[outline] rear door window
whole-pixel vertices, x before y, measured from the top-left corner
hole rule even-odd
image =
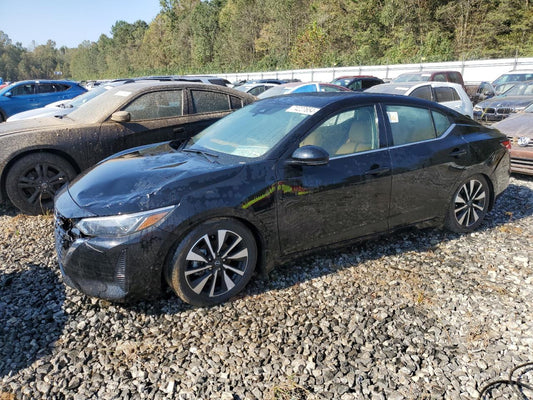
[[[447,131],[451,124],[450,119],[445,115],[441,113],[436,111],[432,111],[432,115],[436,131],[436,136],[440,136]]]
[[[231,96],[230,94],[231,108],[233,110],[239,109],[243,107],[243,101],[239,98],[235,96]]]
[[[38,92],[41,93],[52,93],[61,92],[66,90],[71,86],[65,85],[67,84],[53,83],[39,83],[38,88]]]
[[[442,82],[446,82],[447,80],[446,75],[441,73],[437,73],[439,74],[435,74],[432,80],[435,81]]]
[[[437,137],[432,115],[430,109],[409,106],[391,105],[386,105],[385,108],[391,130],[392,138],[394,146],[407,144],[427,140],[434,139]]]
[[[433,100],[432,94],[432,90],[430,85],[425,85],[415,89],[411,92],[410,96],[426,100]]]
[[[457,72],[453,72],[453,71],[449,73],[449,81],[455,83],[459,84],[463,84],[463,81],[461,75]]]
[[[193,113],[206,113],[222,111],[230,111],[230,100],[228,95],[223,93],[214,92],[203,90],[191,90],[191,94],[193,106]]]
[[[460,98],[458,94],[454,88],[448,87],[435,87],[434,89],[435,91],[436,101],[440,103],[443,102],[457,101],[461,99]]]

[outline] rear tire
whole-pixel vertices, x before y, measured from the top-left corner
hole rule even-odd
[[[217,304],[224,302],[240,292],[249,281],[254,271],[257,260],[257,246],[254,236],[243,224],[236,220],[225,218],[219,218],[202,223],[191,231],[179,244],[165,273],[166,280],[169,285],[183,301],[196,306],[205,306]]]
[[[76,172],[70,163],[59,156],[48,153],[34,153],[25,156],[14,163],[7,173],[6,182],[6,189],[7,195],[14,206],[21,210],[24,214],[35,215],[40,214],[53,209],[54,196],[61,187],[70,181],[76,176]]]
[[[463,182],[456,191],[452,197],[447,215],[445,219],[445,225],[447,229],[457,233],[466,233],[471,232],[480,226],[488,211],[491,197],[491,189],[486,179],[481,175],[474,175]]]

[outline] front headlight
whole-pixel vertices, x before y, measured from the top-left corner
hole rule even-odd
[[[122,236],[137,232],[152,226],[163,220],[176,206],[170,206],[162,208],[138,213],[103,217],[85,218],[81,220],[76,224],[76,228],[85,235],[90,236]]]
[[[474,111],[481,111],[483,110],[481,106],[477,105],[476,104],[473,108]]]

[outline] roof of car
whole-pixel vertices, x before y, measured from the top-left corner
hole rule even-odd
[[[246,99],[250,102],[256,100],[255,96],[223,86],[186,81],[149,81],[136,81],[113,87],[95,98],[96,102],[92,101],[85,104],[69,114],[70,118],[79,119],[88,122],[93,122],[94,116],[101,114],[100,110],[104,108],[111,110],[118,106],[132,95],[153,89],[193,88],[204,89],[228,94],[239,98]]]
[[[340,79],[350,79],[367,78],[380,79],[380,78],[370,75],[351,75],[346,76],[340,76],[335,78],[335,80]]]
[[[42,79],[37,79],[33,80],[25,80],[13,82],[12,81],[11,85],[17,84],[34,83],[56,83],[73,84],[77,84],[77,82],[70,80],[60,80]]]
[[[452,110],[433,102],[414,97],[404,96],[400,96],[395,94],[377,93],[358,92],[350,91],[342,92],[317,92],[289,94],[270,97],[260,100],[260,102],[284,102],[288,105],[295,105],[322,108],[332,104],[343,102],[366,103],[390,102],[390,101],[416,105],[422,105],[426,106],[431,103],[433,107],[452,113]]]
[[[418,82],[396,82],[386,83],[374,86],[365,90],[366,93],[378,93],[399,94],[403,94],[412,89],[415,89],[416,87],[425,86],[429,85],[433,87],[447,87],[462,88],[459,84],[450,82],[430,81]]]

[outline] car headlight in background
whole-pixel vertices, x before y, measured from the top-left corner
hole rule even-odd
[[[82,233],[87,236],[123,236],[137,232],[150,227],[163,220],[176,206],[170,206],[162,208],[133,214],[128,214],[112,216],[87,218],[82,219],[76,224],[76,228]]]

